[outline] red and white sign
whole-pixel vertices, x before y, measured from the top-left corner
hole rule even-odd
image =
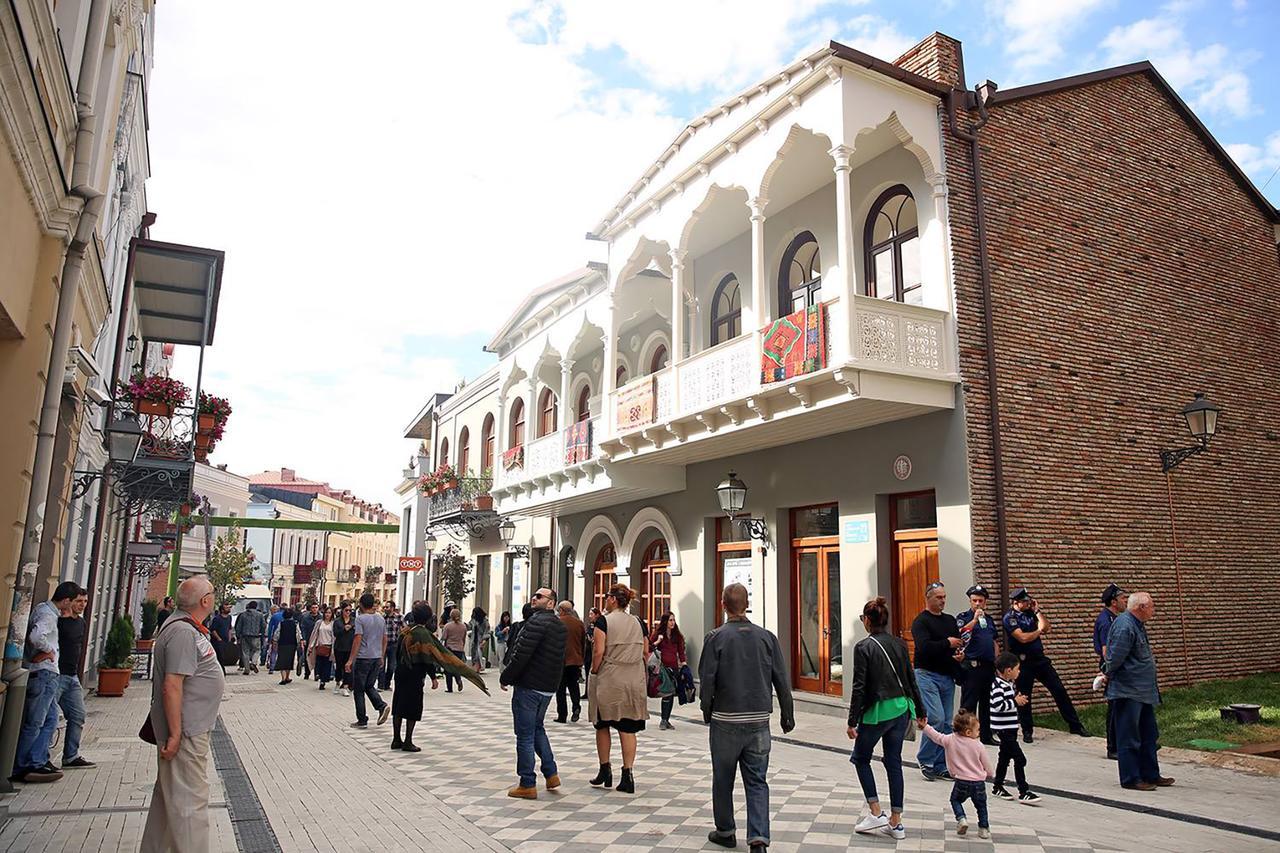
[[[398,567],[400,572],[414,572],[422,570],[425,566],[425,561],[423,557],[407,556],[401,556],[398,560]]]

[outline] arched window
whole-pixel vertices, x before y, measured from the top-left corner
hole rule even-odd
[[[447,438],[441,438],[439,453],[439,465],[447,465],[449,461],[449,443]]]
[[[741,334],[741,299],[739,283],[735,275],[731,273],[723,278],[715,290],[712,301],[711,342],[713,346],[734,338]]]
[[[494,462],[495,452],[494,419],[493,414],[487,414],[482,424],[481,473],[492,470]]]
[[[913,304],[922,304],[922,298],[917,207],[909,191],[903,184],[888,189],[877,198],[870,211],[864,231],[864,243],[867,247],[866,272],[866,293],[872,296]]]
[[[557,428],[557,402],[555,394],[548,388],[544,388],[539,398],[538,437],[549,435],[555,432]]]
[[[517,397],[512,405],[511,410],[508,448],[523,446],[525,433],[525,407],[523,398]]]
[[[595,561],[593,573],[593,604],[602,613],[606,612],[604,604],[610,586],[616,581],[616,553],[613,545],[609,543],[602,547]]]
[[[649,365],[649,374],[655,373],[667,367],[670,361],[668,351],[665,344],[659,344],[651,357]]]
[[[470,442],[469,429],[464,427],[459,435],[458,456],[458,472],[460,476],[464,477],[468,476],[468,470],[470,459]]]
[[[591,390],[589,384],[585,384],[582,388],[578,395],[576,420],[580,422],[590,419],[590,398]]]
[[[795,237],[784,253],[780,270],[779,284],[780,314],[787,314],[819,304],[822,285],[821,279],[822,271],[819,246],[812,232],[804,231]]]
[[[628,377],[627,369],[625,364],[618,364],[615,373],[615,387],[621,387],[626,384]]]

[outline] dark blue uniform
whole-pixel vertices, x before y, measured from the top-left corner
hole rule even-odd
[[[1029,642],[1021,642],[1012,635],[1015,630],[1034,632],[1038,627],[1038,616],[1033,612],[1013,608],[1005,615],[1003,621],[1009,651],[1021,659],[1021,670],[1015,685],[1017,692],[1030,696],[1037,680],[1051,693],[1063,718],[1073,733],[1080,734],[1085,732],[1069,696],[1049,658],[1044,654],[1043,643],[1039,637]],[[1031,741],[1034,731],[1031,706],[1030,702],[1017,708],[1024,740]]]
[[[1104,607],[1096,618],[1093,635],[1093,644],[1099,659],[1099,667],[1101,671],[1104,661],[1103,648],[1108,642],[1108,637],[1116,616],[1108,607]],[[1106,720],[1107,757],[1114,757],[1117,753],[1114,718],[1114,703],[1109,699]]]
[[[994,678],[994,662],[997,651],[998,624],[992,615],[983,615],[984,624],[975,625],[972,630],[965,632],[963,628],[973,620],[973,610],[969,609],[956,616],[957,625],[961,630],[961,638],[964,642],[965,657],[961,664],[963,675],[961,683],[961,706],[979,716],[981,727],[981,736],[984,741],[993,740],[990,724],[990,706],[989,697]]]

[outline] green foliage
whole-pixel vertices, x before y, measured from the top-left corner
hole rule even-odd
[[[141,633],[140,638],[144,640],[148,640],[152,638],[157,628],[159,604],[155,599],[147,599],[142,602],[141,609]]]
[[[113,623],[106,639],[100,666],[109,669],[122,669],[131,667],[131,654],[133,650],[135,633],[131,618],[127,615],[120,615]]]
[[[476,588],[472,579],[473,565],[462,555],[458,545],[450,543],[444,550],[439,560],[440,571],[439,580],[446,600],[459,603]]]
[[[206,567],[208,578],[214,589],[216,603],[234,603],[238,597],[236,593],[252,582],[255,565],[255,557],[252,549],[242,549],[238,525],[233,524],[216,540]]]

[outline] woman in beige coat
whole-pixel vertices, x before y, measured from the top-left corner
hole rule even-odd
[[[614,584],[605,599],[605,615],[598,618],[593,631],[593,648],[588,689],[588,716],[596,731],[596,743],[600,766],[598,775],[589,784],[610,788],[613,784],[610,760],[611,739],[609,729],[616,729],[619,734],[623,765],[617,792],[634,793],[633,767],[637,748],[637,733],[644,729],[648,715],[645,664],[649,649],[646,633],[638,618],[626,612],[634,592],[624,585]]]

